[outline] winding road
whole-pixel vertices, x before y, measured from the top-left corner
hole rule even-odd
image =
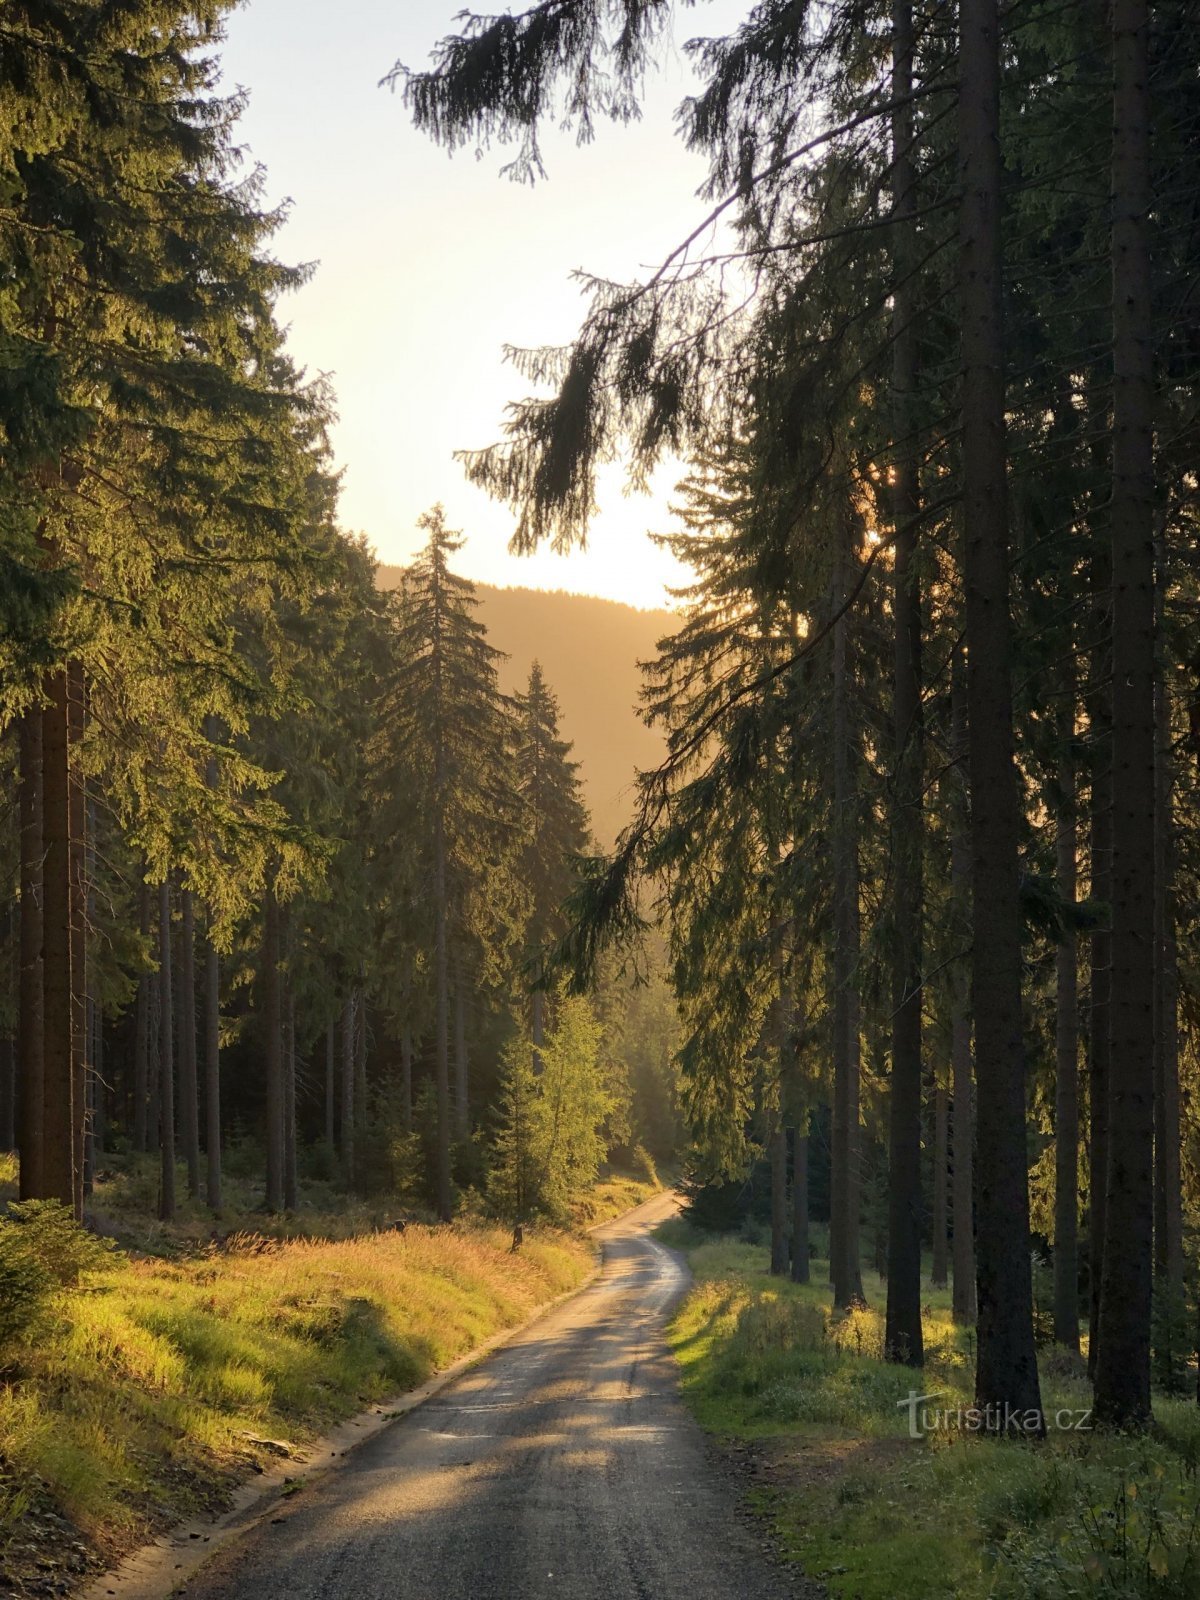
[[[571,1600],[782,1600],[794,1592],[785,1575],[767,1558],[761,1536],[735,1512],[737,1489],[713,1459],[678,1395],[675,1365],[663,1337],[664,1320],[688,1281],[682,1260],[651,1237],[651,1230],[675,1209],[673,1196],[662,1196],[596,1231],[603,1248],[603,1271],[590,1287],[535,1322],[513,1341],[362,1446],[344,1468],[285,1502],[279,1515],[216,1554],[186,1586],[188,1600]]]

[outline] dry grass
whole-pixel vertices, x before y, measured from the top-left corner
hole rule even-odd
[[[178,1261],[125,1259],[59,1299],[55,1337],[9,1351],[0,1389],[0,1553],[17,1532],[32,1498],[49,1496],[93,1545],[109,1558],[182,1515],[218,1500],[232,1482],[252,1471],[258,1452],[247,1435],[302,1442],[385,1395],[412,1386],[583,1280],[592,1260],[586,1245],[563,1234],[533,1231],[515,1256],[506,1230],[479,1225],[413,1226],[403,1233],[388,1232],[341,1240],[270,1240],[246,1236]]]

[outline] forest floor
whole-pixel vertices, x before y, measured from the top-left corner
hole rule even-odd
[[[985,1439],[958,1413],[971,1407],[972,1333],[953,1324],[948,1293],[930,1289],[924,1311],[926,1366],[920,1374],[881,1360],[885,1285],[872,1273],[865,1280],[868,1308],[839,1317],[832,1314],[825,1261],[813,1260],[811,1285],[797,1286],[768,1276],[765,1246],[701,1235],[679,1219],[663,1226],[658,1237],[686,1253],[697,1281],[669,1328],[687,1403],[742,1469],[751,1504],[770,1524],[786,1555],[841,1600],[932,1600],[943,1597],[1055,1600],[1094,1595],[1190,1600],[1200,1593],[1200,1413],[1194,1399],[1155,1397],[1156,1429],[1146,1437],[1109,1436],[1089,1429],[1090,1391],[1083,1362],[1060,1349],[1041,1351],[1042,1403],[1049,1427],[1044,1443]],[[910,1394],[933,1397],[917,1410],[919,1438],[910,1437]]]
[[[295,1215],[270,1220],[253,1208],[251,1187],[231,1177],[219,1225],[197,1204],[182,1206],[178,1222],[166,1227],[152,1217],[154,1177],[145,1161],[118,1163],[98,1182],[91,1216],[121,1246],[111,1265],[55,1297],[40,1328],[0,1356],[0,1594],[57,1596],[185,1516],[222,1507],[238,1484],[367,1406],[415,1386],[581,1283],[593,1268],[593,1250],[577,1232],[527,1227],[521,1251],[510,1251],[511,1230],[475,1217],[442,1227],[409,1218],[403,1233],[391,1225],[402,1212],[349,1203],[325,1185],[312,1184]],[[585,1205],[587,1223],[627,1209],[654,1191],[649,1184],[615,1177],[601,1184]],[[12,1198],[14,1174],[0,1155],[0,1199]]]

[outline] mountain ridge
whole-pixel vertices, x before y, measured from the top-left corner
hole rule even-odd
[[[642,679],[637,663],[655,655],[658,641],[677,627],[680,619],[667,609],[645,609],[602,597],[557,590],[477,584],[478,616],[488,630],[489,641],[508,658],[499,664],[500,687],[507,694],[525,686],[533,660],[537,659],[561,706],[563,736],[573,743],[598,844],[609,848],[632,814],[636,773],[659,765],[665,750],[662,734],[642,723],[637,708]],[[403,568],[380,565],[376,582],[387,591],[397,586]]]

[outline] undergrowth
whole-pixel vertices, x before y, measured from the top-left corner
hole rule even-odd
[[[952,1596],[970,1600],[1063,1600],[1092,1596],[1118,1600],[1194,1600],[1200,1593],[1200,1416],[1194,1403],[1156,1395],[1156,1431],[1144,1437],[1104,1435],[1087,1426],[1091,1395],[1082,1361],[1062,1350],[1042,1352],[1043,1411],[1056,1421],[1044,1443],[987,1439],[955,1425],[909,1438],[910,1393],[937,1394],[928,1406],[953,1416],[970,1406],[974,1356],[972,1330],[954,1326],[946,1291],[928,1289],[923,1319],[927,1361],[920,1373],[881,1360],[886,1285],[866,1273],[867,1307],[841,1317],[831,1309],[826,1262],[813,1261],[811,1285],[796,1286],[766,1274],[764,1249],[727,1238],[704,1238],[675,1221],[659,1231],[665,1241],[687,1250],[697,1282],[669,1329],[687,1400],[704,1427],[727,1439],[747,1441],[766,1463],[752,1498],[772,1521],[788,1554],[845,1600],[917,1600]]]

